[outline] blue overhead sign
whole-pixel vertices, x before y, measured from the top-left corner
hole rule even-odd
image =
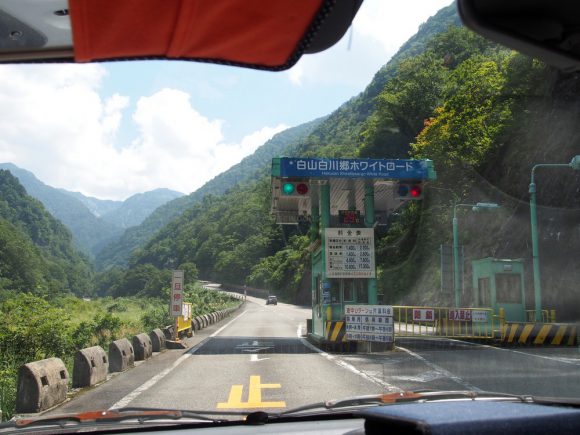
[[[302,158],[285,158],[280,158],[280,177],[291,177],[330,178],[334,177],[341,178],[376,178],[422,180],[435,178],[435,174],[431,160],[377,159]]]

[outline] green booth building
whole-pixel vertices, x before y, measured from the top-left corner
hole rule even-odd
[[[524,259],[498,259],[489,257],[472,261],[474,300],[474,305],[483,308],[492,308],[497,316],[501,309],[505,310],[505,319],[514,322],[526,322],[524,279]]]

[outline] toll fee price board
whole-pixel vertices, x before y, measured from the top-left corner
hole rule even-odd
[[[375,278],[374,230],[371,228],[326,228],[325,233],[326,263],[326,276],[329,278]]]
[[[387,343],[391,343],[394,341],[393,310],[392,306],[380,305],[345,305],[346,336],[347,340],[356,341],[363,341]]]

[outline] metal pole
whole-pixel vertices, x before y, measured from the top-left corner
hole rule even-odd
[[[553,164],[549,163],[545,164],[538,164],[532,167],[531,176],[529,187],[530,199],[531,236],[532,240],[532,259],[534,286],[535,318],[537,322],[542,322],[542,317],[541,313],[542,307],[541,299],[542,295],[540,275],[539,250],[537,216],[536,191],[536,186],[534,179],[535,170],[540,167],[569,167],[574,168],[574,158],[570,164]]]
[[[540,323],[541,320],[541,283],[540,279],[539,256],[538,242],[537,223],[536,194],[536,186],[534,182],[534,174],[535,166],[532,170],[531,181],[529,185],[530,201],[531,232],[532,244],[532,258],[533,272],[534,290],[535,312],[535,320]]]
[[[320,222],[321,236],[321,262],[324,272],[326,261],[326,247],[325,230],[330,227],[330,216],[331,218],[330,209],[330,186],[328,183],[320,186],[320,210],[321,218]],[[322,327],[321,336],[324,336],[325,327],[326,321],[331,320],[328,317],[325,309],[323,309],[324,305],[323,300],[323,296],[322,294],[319,303],[319,307],[322,319]],[[326,274],[323,272],[322,278],[323,282],[326,281]],[[318,288],[317,291],[321,291]]]
[[[459,273],[459,264],[458,241],[458,222],[456,214],[456,206],[454,206],[454,212],[452,224],[453,224],[453,251],[454,273],[454,287],[455,303],[455,307],[460,307],[460,301],[459,282],[460,278]]]
[[[365,188],[364,207],[365,209],[365,226],[368,228],[373,228],[375,221],[374,187],[374,185],[366,185]],[[368,299],[368,304],[373,305],[378,303],[377,286],[377,282],[376,278],[369,278],[367,287]]]

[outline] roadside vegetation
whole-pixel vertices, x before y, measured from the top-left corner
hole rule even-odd
[[[172,319],[168,314],[168,299],[131,297],[84,299],[70,295],[57,297],[51,300],[25,292],[0,301],[0,406],[3,421],[10,419],[14,412],[17,383],[17,370],[23,364],[51,357],[59,357],[65,362],[71,379],[74,357],[77,350],[87,347],[98,345],[108,351],[109,342],[125,337],[131,340],[134,335],[172,324]],[[192,312],[194,316],[236,306],[240,302],[219,292],[204,290],[199,284],[187,284],[185,288],[185,301],[192,303]]]

